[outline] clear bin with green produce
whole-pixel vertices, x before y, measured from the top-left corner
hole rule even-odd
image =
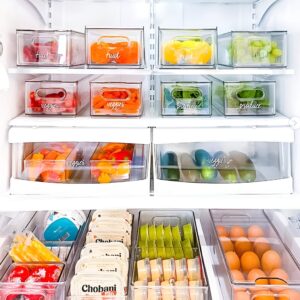
[[[290,143],[266,142],[241,142],[209,142],[189,143],[161,144],[156,146],[157,172],[157,176],[158,180],[208,184],[231,184],[260,182],[283,179],[291,177],[290,164]]]
[[[179,116],[202,115],[211,115],[211,82],[161,82],[161,112],[163,116]]]
[[[208,285],[204,268],[201,251],[196,228],[195,219],[193,211],[162,210],[158,211],[152,210],[146,210],[139,213],[138,231],[136,244],[134,249],[133,272],[131,288],[131,298],[135,300],[143,299],[166,299],[165,297],[172,299],[198,299],[204,300],[208,299]]]
[[[215,78],[213,81],[213,106],[227,116],[254,116],[259,115],[263,116],[274,115],[276,114],[275,103],[276,100],[275,95],[275,81],[222,81]]]
[[[223,34],[218,36],[218,64],[233,67],[265,67],[278,68],[287,67],[287,31],[233,31],[228,33]]]

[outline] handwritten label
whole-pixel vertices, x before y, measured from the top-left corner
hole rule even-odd
[[[177,102],[176,107],[178,109],[184,110],[189,109],[198,109],[203,107],[202,104],[202,103],[199,105],[194,102]]]
[[[120,58],[120,53],[119,52],[113,53],[109,53],[109,51],[106,55],[106,59],[107,58],[111,60],[115,60]]]
[[[255,109],[259,109],[261,108],[261,104],[257,103],[253,101],[249,102],[251,103],[245,103],[247,104],[240,103],[240,105],[239,109],[242,110]]]
[[[71,165],[73,168],[82,167],[86,166],[85,161],[81,160],[82,161],[72,161]]]
[[[229,168],[233,160],[229,158],[229,159],[226,157],[218,157],[220,158],[215,158],[211,159],[210,163],[214,168],[218,168],[218,167],[222,166],[223,169],[225,169]]]
[[[44,103],[40,106],[45,110],[51,110],[60,108],[60,106],[58,104],[54,103]]]
[[[113,110],[116,110],[124,107],[125,105],[123,102],[119,101],[114,101],[110,102],[106,105],[109,107]]]

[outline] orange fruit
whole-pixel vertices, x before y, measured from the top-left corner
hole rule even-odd
[[[216,226],[217,233],[219,237],[228,237],[229,235],[227,229],[223,226],[220,225]]]
[[[248,228],[248,238],[251,239],[262,237],[264,237],[265,234],[263,229],[259,226],[257,225],[253,225]]]
[[[254,252],[259,256],[260,259],[263,255],[263,254],[269,250],[271,250],[271,247],[269,242],[266,238],[260,237],[262,238],[258,238],[255,240],[253,248],[254,248]]]
[[[241,264],[242,270],[246,273],[250,272],[253,269],[259,269],[261,266],[259,258],[255,253],[251,251],[248,251],[244,253],[241,258]]]
[[[246,234],[244,229],[240,226],[232,226],[230,230],[230,235],[231,239],[235,240],[241,237],[246,237]]]
[[[228,266],[230,269],[231,270],[240,270],[240,260],[236,253],[232,251],[228,251],[230,252],[226,252],[225,255]]]
[[[234,246],[232,242],[229,238],[222,236],[221,238],[220,236],[220,241],[224,252],[234,251]]]
[[[245,278],[242,272],[238,270],[231,270],[231,274],[233,281],[242,282],[246,281],[245,280]]]
[[[235,250],[239,257],[241,257],[244,253],[248,251],[252,251],[252,243],[245,237],[241,237],[237,239],[235,243]]]
[[[280,255],[275,251],[274,250],[270,250],[266,252],[265,252],[262,257],[261,260],[262,268],[267,275],[269,275],[274,269],[278,269],[281,268],[282,263]]]

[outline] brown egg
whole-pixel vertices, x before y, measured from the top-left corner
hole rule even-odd
[[[248,251],[252,251],[252,244],[248,239],[244,237],[241,237],[237,239],[235,243],[235,250],[239,257],[241,257],[244,253]]]
[[[252,300],[275,300],[275,296],[274,295],[270,290],[261,290],[254,292],[252,296]]]
[[[234,251],[234,246],[231,240],[227,237],[220,237],[220,241],[224,252]]]
[[[251,297],[249,292],[245,291],[236,291],[235,293],[234,291],[234,295],[233,299],[236,300],[251,300]]]
[[[231,274],[233,281],[240,282],[245,282],[245,278],[242,272],[238,270],[231,270]]]
[[[225,255],[228,266],[230,269],[231,270],[240,270],[240,262],[239,258],[235,252],[231,251],[230,252],[226,252]]]
[[[232,226],[230,230],[230,236],[233,241],[234,241],[239,238],[242,237],[246,237],[246,234],[244,229],[240,226]]]
[[[264,237],[265,235],[264,231],[260,226],[256,225],[253,225],[248,228],[248,237],[250,240],[252,239],[261,238],[259,237]]]
[[[284,290],[279,292],[278,299],[279,300],[300,300],[300,292],[290,289],[286,289]]]
[[[245,282],[245,278],[242,272],[238,270],[231,270],[231,273],[232,281],[236,283]],[[235,292],[236,291],[246,291],[246,289],[244,288],[233,288]]]
[[[263,255],[261,260],[262,268],[267,275],[271,275],[270,274],[274,269],[278,269],[281,268],[282,263],[280,255],[275,251],[274,250],[270,250],[266,252]]]
[[[282,269],[274,269],[270,274],[270,284],[273,285],[287,285],[289,278],[288,274]],[[277,292],[281,291],[287,288],[285,287],[281,288],[272,288],[272,291]]]
[[[219,237],[228,237],[229,235],[227,229],[223,226],[220,225],[216,226],[217,233]]]
[[[269,242],[266,238],[260,237],[262,238],[258,238],[255,240],[253,248],[254,248],[254,252],[259,256],[260,259],[263,255],[263,254],[269,250],[271,250],[271,247]]]
[[[242,270],[246,273],[250,272],[253,269],[260,269],[261,266],[260,261],[258,257],[255,253],[251,251],[248,251],[244,253],[241,258],[241,264]]]
[[[260,269],[253,269],[248,273],[247,280],[254,283],[257,285],[267,285],[269,284],[268,279],[265,278],[267,277],[266,274]]]

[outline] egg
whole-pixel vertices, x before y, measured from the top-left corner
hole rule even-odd
[[[220,237],[220,241],[224,252],[234,251],[234,246],[231,240],[227,237]]]
[[[246,273],[247,273],[253,269],[260,269],[261,266],[259,258],[255,253],[251,251],[248,251],[244,253],[241,258],[241,264],[242,270]]]
[[[248,239],[244,237],[241,237],[237,239],[235,243],[235,250],[238,256],[241,257],[244,253],[248,251],[252,251],[252,244]]]
[[[280,291],[278,296],[278,300],[300,300],[300,292],[290,289],[285,289],[287,290]]]
[[[248,273],[247,280],[256,284],[257,285],[267,285],[269,284],[266,274],[260,269],[253,269]]]
[[[245,291],[237,291],[235,292],[234,293],[234,298],[232,299],[237,300],[251,300],[251,297],[249,292]]]
[[[273,285],[287,285],[289,278],[288,274],[282,269],[274,269],[270,274],[270,284]],[[282,287],[284,288],[272,288],[272,291],[277,292],[284,290],[287,287]]]
[[[226,252],[225,255],[228,266],[230,270],[240,270],[240,262],[239,258],[235,252],[231,251],[230,252]]]
[[[229,235],[227,229],[223,226],[220,225],[216,226],[217,233],[219,237],[228,237]]]
[[[252,300],[275,300],[275,296],[274,295],[270,290],[261,290],[254,292],[252,296]]]
[[[233,281],[240,282],[244,282],[245,280],[245,278],[242,272],[238,270],[231,270],[231,274]]]
[[[264,253],[261,259],[262,268],[267,275],[271,275],[270,274],[274,269],[278,269],[281,268],[282,263],[280,255],[275,251],[273,250],[268,250],[268,251]]]
[[[242,272],[238,270],[231,270],[231,274],[232,280],[234,283],[238,283],[245,282],[245,278]],[[246,289],[244,288],[237,288],[235,287],[233,288],[235,292],[238,291],[246,291]]]
[[[256,225],[253,225],[248,228],[248,237],[250,240],[253,239],[263,237],[265,236],[265,232],[264,231],[260,226]]]
[[[269,242],[266,238],[260,237],[262,238],[258,238],[255,240],[253,248],[254,248],[254,252],[259,256],[260,259],[263,255],[263,254],[269,250],[271,250],[271,247]]]
[[[233,241],[234,241],[239,238],[242,237],[246,237],[246,234],[244,229],[240,226],[232,226],[230,230],[230,236]]]

